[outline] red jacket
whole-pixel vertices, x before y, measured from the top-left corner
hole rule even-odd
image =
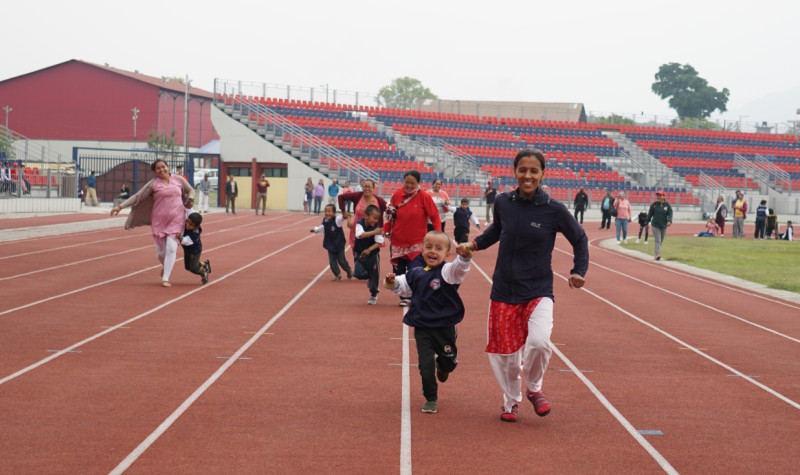
[[[393,245],[407,247],[422,243],[424,237],[427,232],[427,225],[429,217],[434,230],[441,230],[441,220],[437,207],[429,193],[419,190],[414,197],[400,207],[408,195],[402,187],[393,193],[389,205],[396,208],[394,221],[385,223],[384,230],[391,233],[391,241]]]

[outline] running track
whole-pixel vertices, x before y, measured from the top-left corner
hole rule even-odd
[[[570,290],[564,278],[571,265],[570,246],[560,237],[553,257],[556,276],[555,352],[544,383],[554,411],[543,419],[524,400],[519,423],[500,422],[501,396],[483,352],[488,295],[496,248],[476,253],[472,271],[460,289],[468,310],[459,330],[459,368],[439,391],[439,412],[432,416],[418,411],[423,402],[411,333],[401,324],[402,310],[387,290],[380,293],[378,306],[366,306],[368,295],[364,281],[332,282],[320,236],[308,233],[320,218],[275,211],[263,217],[240,212],[238,216],[207,214],[203,225],[204,255],[212,261],[211,281],[205,287],[178,262],[169,289],[162,288],[149,229],[79,231],[83,216],[2,220],[3,229],[74,222],[76,233],[0,242],[0,422],[0,473],[171,473],[725,473],[788,473],[797,471],[800,419],[800,305],[600,246],[611,235],[586,222],[591,244],[591,263],[585,290]],[[669,234],[691,234],[697,226],[677,224]],[[383,272],[390,270],[383,251]]]

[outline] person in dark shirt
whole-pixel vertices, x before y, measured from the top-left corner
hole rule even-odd
[[[201,276],[201,283],[205,284],[208,282],[211,269],[209,260],[205,260],[201,266],[200,261],[202,250],[202,244],[200,236],[202,232],[201,224],[202,222],[202,215],[193,211],[186,219],[184,233],[177,236],[184,250],[184,260],[185,270]]]
[[[336,206],[332,204],[325,205],[323,221],[321,225],[311,229],[312,233],[324,233],[323,246],[328,252],[329,260],[329,265],[334,275],[333,281],[341,281],[342,279],[340,268],[345,270],[348,279],[352,279],[353,275],[351,268],[345,256],[345,248],[346,242],[342,226],[344,217],[336,214]]]
[[[462,198],[460,207],[455,210],[454,215],[454,237],[457,243],[464,243],[468,241],[469,235],[469,227],[470,223],[474,224],[479,230],[480,228],[479,221],[469,207],[469,198]]]
[[[497,190],[494,188],[491,180],[487,181],[487,186],[484,192],[484,197],[486,201],[486,217],[485,221],[488,225],[492,220],[492,212],[497,194]]]
[[[391,273],[386,275],[384,285],[397,295],[412,299],[409,308],[403,319],[403,323],[413,328],[418,354],[418,367],[422,381],[423,393],[426,401],[421,410],[426,413],[436,413],[438,409],[438,386],[436,379],[444,383],[457,365],[456,324],[462,321],[465,313],[464,305],[457,291],[469,271],[471,263],[471,254],[459,255],[455,261],[448,263],[444,262],[451,250],[451,242],[448,235],[440,231],[430,231],[424,236],[421,256],[425,263],[425,267],[413,267],[401,276]]]
[[[573,267],[569,272],[568,283],[571,288],[583,288],[589,260],[588,239],[582,227],[563,204],[551,198],[541,190],[540,184],[544,178],[546,163],[544,155],[538,150],[527,149],[519,152],[513,162],[515,176],[519,185],[516,190],[498,195],[494,207],[495,219],[489,227],[473,241],[457,248],[457,253],[462,256],[500,243],[493,278],[487,329],[488,334],[486,351],[494,374],[504,394],[504,403],[500,417],[502,421],[516,422],[522,395],[521,372],[526,383],[526,395],[538,416],[545,416],[551,411],[551,404],[542,390],[543,378],[552,353],[550,338],[553,325],[553,286],[552,255],[558,233],[562,233],[573,247]]]

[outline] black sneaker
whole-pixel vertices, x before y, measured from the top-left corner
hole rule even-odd
[[[209,260],[205,260],[204,262],[204,266],[206,270],[206,271],[209,275],[211,272],[210,262]]]
[[[202,269],[201,280],[201,282],[203,285],[207,283],[209,279],[208,273],[206,269]]]
[[[446,382],[449,376],[448,372],[441,371],[437,366],[436,372],[436,376],[438,380],[442,383]]]

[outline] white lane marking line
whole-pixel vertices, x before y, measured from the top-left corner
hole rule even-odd
[[[638,433],[631,423],[613,406],[593,384],[555,345],[550,345],[553,351],[572,371],[584,384],[590,391],[611,414],[648,453],[667,473],[674,474],[679,474],[668,462],[642,435]],[[477,268],[487,279],[491,284],[493,282],[474,261],[473,266]],[[555,273],[553,274],[567,281],[567,279]]]
[[[624,273],[599,264],[594,264],[594,266],[625,277],[652,288],[671,295],[697,305],[737,320],[741,322],[755,327],[778,336],[800,344],[800,339],[792,337],[741,317],[707,304],[666,289],[640,279],[632,277]]]
[[[317,276],[299,292],[252,337],[243,345],[199,387],[146,438],[124,459],[108,474],[117,475],[122,473],[128,468],[187,410],[199,399],[202,394],[214,384],[253,344],[257,342],[260,336],[264,333],[294,305],[328,270],[328,265],[316,275]],[[298,243],[307,238],[302,238]]]
[[[623,253],[618,253],[602,246],[590,245],[594,249],[598,249],[607,253],[635,262],[639,263],[684,277],[689,278],[731,291],[746,295],[780,305],[795,309],[800,309],[798,305],[759,292],[736,286],[706,277],[695,274],[679,268],[675,268],[661,264],[656,264],[651,261],[645,261],[640,258],[633,257]],[[556,249],[560,252],[571,255],[569,252],[560,249]],[[677,263],[683,266],[692,267],[687,264]],[[744,279],[733,277],[745,282]]]
[[[401,475],[412,475],[411,441],[411,426],[410,403],[410,370],[409,339],[409,327],[403,323],[402,377],[401,392],[401,418],[400,471]],[[408,310],[408,306],[402,310],[404,317]]]
[[[259,263],[264,260],[314,236],[311,235],[300,239],[235,270],[216,279],[203,286],[194,289],[182,295],[165,302],[149,310],[111,327],[74,344],[48,357],[19,370],[1,379],[0,380],[0,385],[37,368],[70,351],[80,347],[103,336],[164,308],[185,298],[219,283],[232,276]],[[258,338],[262,335],[260,331],[254,338]],[[154,269],[156,266],[144,270]],[[126,277],[124,276],[114,280],[116,280]]]
[[[603,297],[585,288],[581,289],[620,312],[670,339],[687,349],[721,367],[732,373],[728,376],[738,376],[758,387],[795,408],[800,410],[800,403],[794,401],[767,386],[756,381],[751,377],[741,372],[717,359],[710,356],[699,349],[687,343],[654,325],[636,316],[632,313],[615,304]],[[553,274],[566,281],[567,278],[557,274]]]
[[[137,274],[155,269],[160,266],[156,265],[126,274],[122,276],[93,284],[67,292],[42,299],[17,307],[9,309],[4,311],[0,311],[0,316],[37,305],[59,298],[67,296],[102,285],[126,278]],[[275,234],[283,232],[289,232],[290,230],[280,230],[273,230],[224,244],[204,251],[206,253],[211,252],[233,245],[269,234]],[[307,237],[302,239],[304,241]]]

